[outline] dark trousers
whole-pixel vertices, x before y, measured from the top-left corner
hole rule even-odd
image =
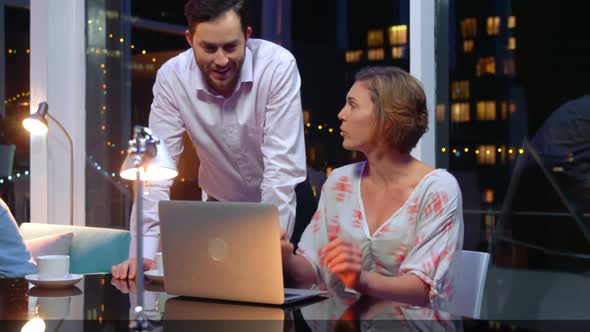
[[[302,235],[305,229],[310,222],[317,208],[318,204],[308,179],[298,184],[295,188],[297,206],[296,204],[296,215],[294,229],[291,237],[291,241],[296,249]]]

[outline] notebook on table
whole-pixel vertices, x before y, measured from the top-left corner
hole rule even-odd
[[[164,269],[165,273],[164,280],[165,289],[169,294],[201,298],[281,305],[296,302],[325,294],[325,291],[284,288],[280,240],[280,230],[277,207],[271,205],[258,203],[179,201],[159,201],[159,212]]]

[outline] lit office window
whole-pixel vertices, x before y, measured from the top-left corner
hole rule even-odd
[[[442,122],[445,121],[446,113],[446,105],[444,104],[437,104],[436,107],[436,117],[438,122]]]
[[[514,59],[505,59],[503,64],[504,74],[510,76],[515,74],[515,63]]]
[[[401,46],[395,46],[391,48],[391,55],[393,59],[399,59],[403,58],[405,50],[405,47]]]
[[[350,50],[345,53],[345,59],[346,63],[351,63],[360,62],[363,52],[362,50]]]
[[[369,30],[367,33],[367,45],[369,48],[374,47],[379,47],[383,46],[384,40],[384,34],[382,30]]]
[[[389,35],[389,41],[390,45],[406,45],[407,43],[407,25],[397,25],[389,27],[388,31]]]
[[[490,74],[492,75],[496,73],[496,62],[495,57],[482,57],[484,58],[479,58],[477,63],[476,66],[476,74],[478,77],[484,74]]]
[[[515,103],[514,102],[510,102],[509,105],[509,113],[512,114],[516,112],[517,111],[517,107]]]
[[[494,101],[480,101],[478,102],[477,103],[476,112],[477,120],[482,121],[491,121],[496,120],[496,102]]]
[[[516,28],[516,17],[514,16],[509,16],[508,21],[508,23],[507,24],[509,29],[513,29]]]
[[[310,111],[308,110],[304,110],[303,113],[303,118],[304,124],[307,123],[311,122],[310,121],[311,116],[310,115]]]
[[[457,123],[465,122],[469,122],[470,120],[470,107],[469,103],[465,102],[460,102],[462,103],[452,103],[451,106],[451,121]]]
[[[452,100],[468,100],[470,97],[470,82],[466,80],[464,81],[456,81],[452,82]]]
[[[509,102],[503,101],[501,104],[501,111],[502,119],[506,119],[511,115],[517,111],[517,107],[515,103],[513,102]]]
[[[461,21],[461,31],[463,38],[471,38],[476,37],[477,33],[477,20],[474,18],[467,18]]]
[[[508,41],[508,49],[511,50],[515,50],[516,48],[516,38],[514,37],[510,37]]]
[[[489,188],[485,188],[483,192],[483,201],[488,204],[492,204],[494,201],[494,190]]]
[[[464,53],[470,53],[473,51],[474,45],[474,41],[472,40],[464,40],[463,43],[463,49]]]
[[[496,156],[497,150],[495,146],[493,145],[481,145],[476,148],[479,153],[476,153],[477,163],[480,165],[494,165],[496,162]]]
[[[492,17],[488,17],[487,20],[487,34],[490,35],[497,35],[499,34],[500,26],[500,17],[496,16]]]
[[[374,61],[383,60],[384,58],[384,50],[381,48],[377,48],[373,49],[369,49],[368,52],[367,57],[369,61]]]

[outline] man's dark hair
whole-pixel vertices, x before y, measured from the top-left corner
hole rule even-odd
[[[245,35],[248,25],[247,4],[247,0],[189,0],[185,5],[184,10],[184,14],[187,20],[190,29],[193,31],[198,23],[211,21],[218,18],[228,11],[231,10],[235,11],[239,18],[240,18],[242,31],[243,31]]]

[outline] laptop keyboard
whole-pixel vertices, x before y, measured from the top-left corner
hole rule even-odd
[[[300,295],[296,293],[284,293],[284,298],[286,299],[294,297]]]

